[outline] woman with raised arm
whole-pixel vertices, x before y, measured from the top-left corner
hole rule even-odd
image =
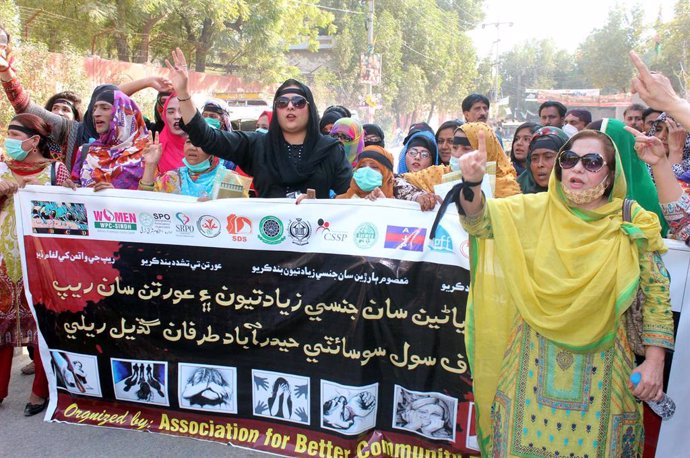
[[[172,75],[173,84],[179,100],[183,123],[182,128],[187,132],[192,143],[208,153],[234,162],[245,172],[254,178],[254,185],[259,197],[295,197],[310,188],[315,190],[317,198],[328,198],[332,189],[337,195],[347,191],[352,177],[352,169],[338,140],[322,135],[319,130],[319,118],[311,91],[307,86],[293,79],[286,80],[276,91],[273,102],[274,113],[268,133],[234,131],[228,132],[217,130],[208,125],[192,103],[188,85],[188,73],[185,57],[179,48],[172,53],[174,65],[166,61]]]
[[[479,150],[460,157],[465,186],[457,198],[462,224],[471,236],[472,285],[468,302],[466,343],[473,377],[479,427],[478,436],[483,456],[641,456],[644,437],[641,400],[658,400],[662,397],[665,348],[673,348],[673,324],[669,294],[669,277],[659,254],[665,250],[657,216],[632,202],[629,218],[623,216],[626,184],[616,146],[606,134],[585,129],[575,135],[561,148],[546,192],[499,199],[484,199],[479,186],[486,171],[486,150],[482,134]],[[645,361],[636,367],[623,316],[636,298],[639,286],[644,292],[642,339]],[[629,380],[632,372],[641,373],[641,382],[633,388]]]
[[[36,325],[26,299],[20,260],[20,250],[17,238],[14,196],[18,189],[28,184],[50,185],[60,185],[70,176],[64,164],[52,159],[48,145],[50,130],[50,126],[37,116],[30,114],[18,114],[8,124],[3,156],[0,162],[0,403],[7,396],[14,348],[25,345],[37,345]],[[35,374],[31,395],[24,411],[26,416],[35,415],[46,408],[48,393],[48,384],[39,353],[34,352]],[[55,218],[48,211],[45,218]]]

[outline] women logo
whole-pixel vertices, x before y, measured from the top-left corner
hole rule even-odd
[[[259,233],[258,238],[263,242],[270,245],[274,245],[280,243],[285,240],[283,222],[275,216],[266,216],[259,222]]]

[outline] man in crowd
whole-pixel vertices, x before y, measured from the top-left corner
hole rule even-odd
[[[590,111],[583,109],[570,109],[566,114],[564,121],[564,125],[571,125],[579,131],[585,129],[588,124],[592,122],[592,116]]]
[[[642,117],[643,121],[643,132],[648,132],[651,128],[654,121],[660,116],[662,112],[651,107],[644,110]]]
[[[489,99],[484,95],[473,93],[466,97],[462,102],[462,109],[465,122],[482,122],[486,123],[488,119],[490,104]]]
[[[633,128],[639,131],[643,131],[644,127],[643,112],[644,114],[645,108],[643,105],[636,103],[631,105],[626,108],[623,114],[625,126],[626,125]]]
[[[564,119],[566,115],[567,109],[563,104],[557,101],[550,100],[541,104],[539,108],[539,115],[542,126],[550,126],[560,128],[562,128],[564,124]]]

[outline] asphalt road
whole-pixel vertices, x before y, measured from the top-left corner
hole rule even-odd
[[[24,352],[14,358],[8,397],[0,405],[0,457],[28,456],[33,457],[113,457],[121,458],[125,456],[180,458],[224,456],[222,457],[264,458],[272,455],[205,441],[136,431],[80,425],[44,422],[42,413],[32,417],[25,417],[22,412],[30,394],[33,377],[20,374],[20,369],[29,362],[28,355]]]

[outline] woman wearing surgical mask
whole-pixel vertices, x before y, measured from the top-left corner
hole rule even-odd
[[[260,114],[257,120],[256,127],[256,131],[262,133],[267,133],[274,113],[270,110],[266,110]]]
[[[139,183],[139,189],[144,190],[177,194],[198,197],[211,197],[214,181],[217,173],[226,169],[217,157],[207,154],[200,148],[194,146],[187,137],[184,144],[184,151],[183,166],[165,173],[156,177],[156,172],[162,153],[161,145],[155,140],[144,152],[145,172]]]
[[[455,129],[452,152],[449,161],[449,165],[441,165],[431,166],[418,171],[401,175],[409,183],[428,192],[434,192],[434,186],[443,182],[443,175],[460,170],[460,159],[463,155],[478,149],[478,133],[483,131],[486,141],[488,161],[496,161],[496,184],[495,197],[499,198],[512,196],[521,192],[515,178],[515,171],[509,159],[503,151],[493,130],[486,123],[466,123]]]
[[[357,165],[353,173],[353,178],[349,188],[345,193],[337,196],[337,199],[358,197],[373,200],[377,198],[394,198],[394,193],[393,156],[386,149],[373,145],[366,148],[358,157]]]
[[[415,201],[419,204],[422,211],[429,211],[435,207],[436,199],[434,195],[426,192],[406,182],[402,177],[393,174],[393,155],[379,145],[370,145],[364,149],[357,158],[357,163],[349,189],[343,194],[337,196],[336,198],[365,198],[374,201],[380,198],[393,198],[403,200]]]
[[[36,326],[26,299],[20,261],[20,252],[16,232],[16,220],[14,206],[14,193],[27,184],[47,184],[60,185],[68,178],[69,173],[63,163],[52,160],[48,145],[50,126],[38,117],[31,114],[19,114],[9,123],[4,146],[3,157],[0,161],[0,337],[0,403],[7,396],[14,346],[37,345],[37,337]],[[48,384],[38,351],[34,354],[35,374],[31,395],[24,411],[26,416],[35,415],[46,408],[48,395]]]

